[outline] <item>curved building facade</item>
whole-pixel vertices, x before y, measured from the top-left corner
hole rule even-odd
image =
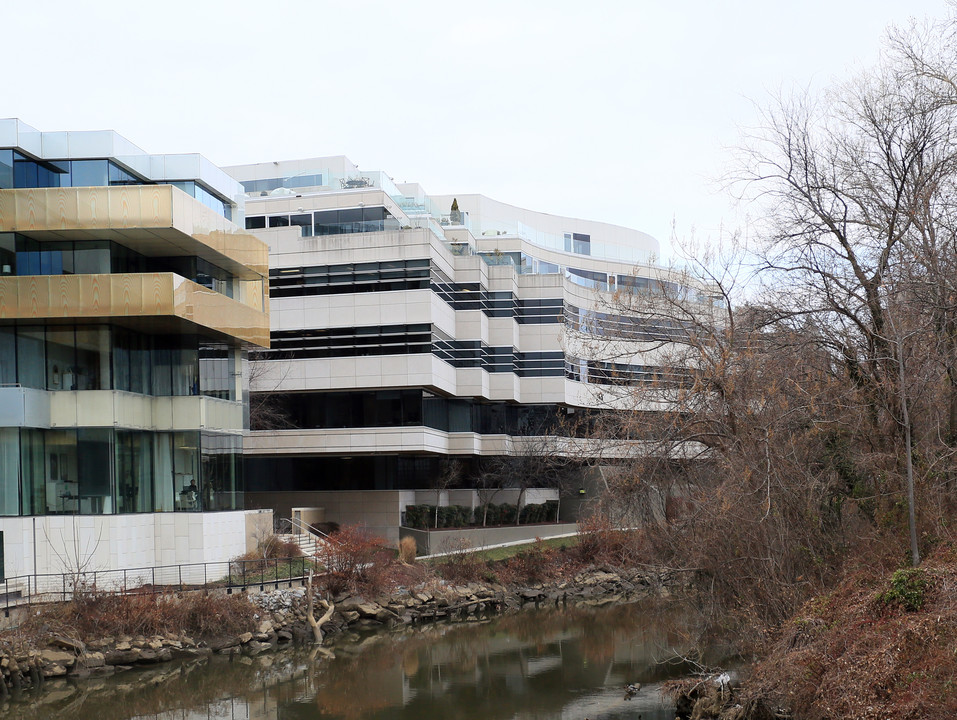
[[[622,227],[521,209],[478,195],[430,196],[417,184],[396,184],[383,172],[361,172],[343,156],[226,168],[247,189],[245,225],[270,245],[271,346],[256,356],[252,393],[266,408],[245,442],[250,502],[285,513],[297,506],[331,505],[346,495],[329,520],[366,522],[379,529],[395,526],[404,503],[435,501],[435,492],[424,496],[454,457],[464,468],[463,487],[480,474],[481,459],[542,451],[581,455],[585,440],[568,436],[569,422],[609,404],[600,387],[648,381],[656,375],[653,347],[674,331],[647,318],[616,318],[607,308],[616,293],[652,292],[675,279],[653,264],[659,245],[650,235]],[[612,362],[604,352],[601,331],[587,332],[601,324],[628,325],[626,352],[618,348]],[[376,521],[363,514],[376,501],[370,491],[391,492]]]

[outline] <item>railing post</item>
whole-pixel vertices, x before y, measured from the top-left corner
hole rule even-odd
[[[179,588],[182,592],[183,587],[182,574],[182,564],[178,565],[179,583]]]
[[[204,571],[204,589],[208,584],[208,582],[207,563],[203,563]]]
[[[124,580],[123,585],[123,591],[125,595],[128,591],[127,576],[127,571],[125,568],[123,571],[123,576]]]

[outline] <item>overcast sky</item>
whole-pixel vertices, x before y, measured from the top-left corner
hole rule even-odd
[[[383,169],[399,181],[417,181],[434,194],[477,192],[524,207],[629,226],[651,233],[666,246],[674,218],[679,235],[710,239],[735,226],[729,200],[716,184],[742,129],[757,123],[754,103],[764,104],[769,92],[794,85],[822,87],[876,61],[887,24],[946,14],[946,0],[806,0],[800,3],[749,0],[511,1],[379,2],[355,0],[101,2],[7,2],[2,12],[7,71],[0,96],[0,117],[17,117],[41,130],[113,129],[151,153],[200,152],[219,166],[344,153],[365,170]]]

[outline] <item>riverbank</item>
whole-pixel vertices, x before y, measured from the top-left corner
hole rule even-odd
[[[133,718],[180,718],[391,717],[397,720],[450,717],[468,720],[515,717],[620,717],[623,711],[652,720],[674,720],[674,706],[661,698],[661,684],[687,671],[687,667],[660,662],[663,647],[684,655],[692,650],[699,616],[685,605],[651,598],[633,603],[557,608],[553,605],[480,617],[468,622],[430,622],[375,628],[346,630],[327,639],[324,645],[300,644],[254,655],[213,653],[206,657],[153,665],[98,678],[61,678],[46,682],[40,692],[25,692],[0,704],[0,720],[129,720]],[[640,681],[642,691],[625,699],[622,686]]]
[[[683,718],[732,720],[769,720],[773,718],[796,718],[812,720],[849,720],[861,718],[957,718],[957,549],[942,547],[918,568],[905,568],[886,573],[859,571],[844,579],[833,591],[813,598],[781,627],[741,688],[724,686],[712,676],[673,683],[672,689]]]
[[[0,634],[0,696],[26,691],[63,678],[101,677],[140,667],[215,654],[253,656],[295,644],[313,642],[313,631],[308,621],[305,587],[294,587],[256,594],[229,596],[214,590],[201,599],[172,595],[148,600],[143,596],[112,596],[111,606],[97,609],[101,612],[130,613],[130,605],[138,605],[141,612],[147,601],[177,617],[204,612],[210,615],[199,624],[206,631],[195,635],[176,629],[161,633],[92,636],[72,630],[52,607],[32,619],[27,626]],[[526,607],[557,606],[597,606],[633,602],[645,597],[669,595],[678,585],[678,577],[667,571],[624,569],[601,565],[582,568],[572,577],[533,583],[452,582],[435,577],[379,595],[344,592],[332,598],[335,610],[321,629],[326,637],[348,631],[371,631],[438,621],[469,622],[493,614],[514,612]],[[229,622],[217,623],[217,616],[232,613]],[[188,613],[176,607],[180,603],[193,603]]]

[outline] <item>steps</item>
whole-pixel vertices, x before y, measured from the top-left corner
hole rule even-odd
[[[288,542],[293,542],[298,546],[305,556],[312,557],[322,554],[327,542],[314,534],[305,532],[298,534],[278,534],[277,537],[282,540]]]

